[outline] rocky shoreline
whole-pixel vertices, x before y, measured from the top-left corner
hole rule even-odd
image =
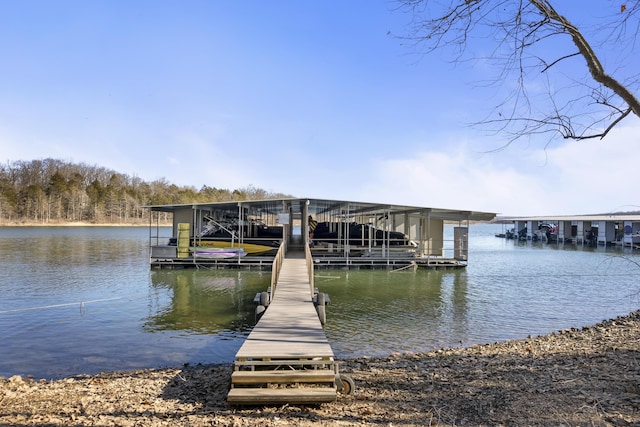
[[[357,389],[352,395],[340,396],[336,402],[317,406],[230,407],[225,403],[230,383],[231,365],[221,365],[108,373],[50,381],[16,377],[0,379],[0,425],[21,426],[261,426],[292,425],[358,426],[362,425],[407,426],[437,425],[442,426],[514,425],[521,426],[640,426],[640,310],[628,315],[580,329],[573,329],[527,339],[419,354],[400,354],[385,358],[363,358],[341,361],[341,369],[355,380]]]

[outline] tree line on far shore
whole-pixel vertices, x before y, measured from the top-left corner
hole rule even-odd
[[[0,167],[0,224],[40,223],[47,224],[57,224],[73,222],[128,224],[144,223],[148,221],[149,210],[142,206],[153,205],[271,199],[291,196],[279,193],[271,193],[253,186],[232,190],[204,185],[199,190],[194,187],[171,184],[164,178],[147,182],[138,177],[126,175],[100,166],[66,162],[55,159],[8,162]]]

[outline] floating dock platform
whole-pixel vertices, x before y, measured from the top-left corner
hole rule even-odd
[[[471,222],[488,222],[496,216],[492,213],[334,200],[285,198],[277,199],[191,204],[150,206],[150,265],[155,268],[224,268],[269,269],[277,248],[283,243],[289,245],[310,243],[315,268],[379,269],[422,268],[465,268],[468,262],[468,227]],[[224,253],[233,254],[232,249],[242,249],[241,256],[222,257]],[[207,257],[195,256],[203,252]]]

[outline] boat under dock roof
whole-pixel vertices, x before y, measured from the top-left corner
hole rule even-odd
[[[147,206],[150,210],[150,255],[152,267],[177,267],[204,266],[212,268],[252,267],[269,268],[276,251],[281,244],[297,248],[310,244],[316,267],[379,268],[395,269],[413,267],[444,268],[464,268],[468,260],[468,225],[474,222],[489,222],[495,218],[495,213],[365,202],[305,198],[282,198],[276,199]],[[172,224],[170,234],[166,234],[166,223]],[[232,247],[241,252],[235,256],[231,252]]]
[[[514,225],[513,231],[513,237],[522,240],[536,240],[540,238],[559,243],[566,243],[583,245],[602,246],[616,245],[632,247],[638,249],[640,248],[640,214],[636,213],[597,214],[585,215],[558,215],[519,217],[496,217],[493,222],[505,224],[510,223]]]

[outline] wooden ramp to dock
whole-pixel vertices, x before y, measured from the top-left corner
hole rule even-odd
[[[272,299],[263,315],[239,350],[236,355],[229,394],[227,399],[230,404],[313,404],[335,401],[337,397],[336,377],[338,370],[331,347],[325,335],[313,301],[313,289],[310,282],[305,258],[284,258]]]

